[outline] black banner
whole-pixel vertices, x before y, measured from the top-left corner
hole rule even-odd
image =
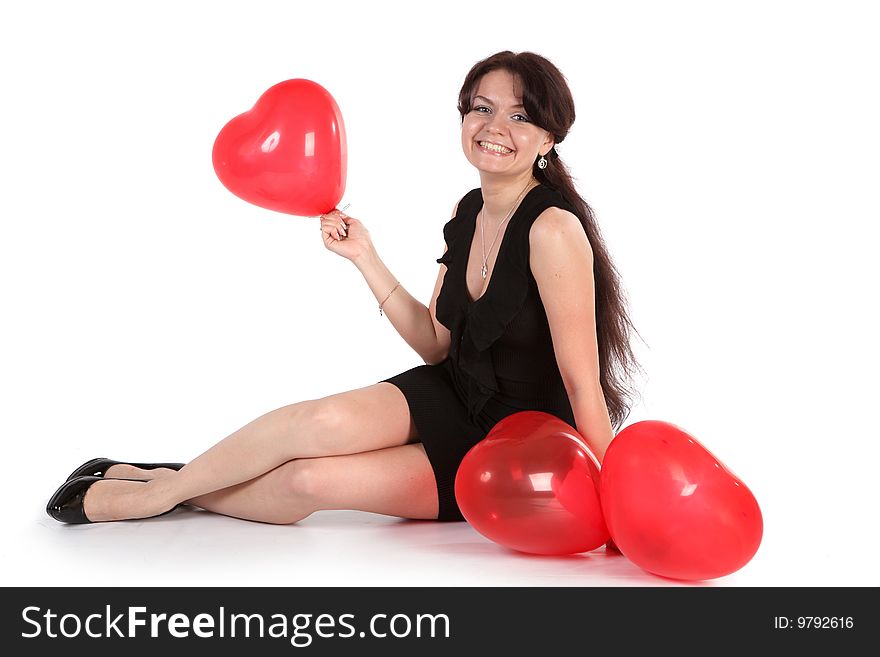
[[[725,588],[703,587],[611,588],[121,588],[90,588],[5,588],[2,605],[3,648],[7,655],[60,650],[67,655],[156,655],[191,655],[200,650],[266,655],[298,654],[333,655],[378,651],[381,655],[452,655],[452,651],[491,651],[492,656],[542,654],[549,650],[570,649],[588,657],[597,651],[674,650],[676,655],[713,653],[734,648],[844,650],[873,644],[876,633],[876,588]]]

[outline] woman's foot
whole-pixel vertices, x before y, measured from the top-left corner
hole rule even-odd
[[[151,480],[155,478],[159,478],[174,474],[176,470],[169,468],[164,468],[142,469],[132,465],[122,463],[111,466],[107,469],[104,475],[107,478],[114,478],[137,479]]]
[[[87,490],[83,499],[83,511],[90,522],[101,522],[152,517],[164,513],[176,505],[167,486],[162,486],[161,481],[164,477],[159,476],[153,481],[142,482],[117,479],[107,479],[93,483]]]
[[[122,462],[107,458],[101,457],[89,460],[78,467],[67,477],[67,482],[81,476],[91,476],[104,477],[109,469],[116,465],[125,465],[143,470],[151,470],[159,468],[167,468],[177,471],[184,467],[185,463],[140,463]]]

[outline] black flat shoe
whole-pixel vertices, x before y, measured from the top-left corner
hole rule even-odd
[[[142,469],[149,470],[159,468],[169,468],[175,470],[179,470],[186,464],[182,463],[128,463],[105,458],[95,458],[81,465],[68,476],[68,481],[81,476],[86,476],[103,477],[105,473],[111,466],[124,463]]]
[[[47,504],[46,511],[52,518],[60,522],[75,524],[91,523],[84,512],[83,501],[88,488],[97,481],[103,481],[103,477],[93,476],[82,476],[67,481],[54,493]],[[131,479],[127,481],[137,481],[144,482],[147,480]]]

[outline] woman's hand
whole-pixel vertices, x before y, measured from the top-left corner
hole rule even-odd
[[[335,209],[325,214],[320,216],[322,238],[326,248],[336,254],[353,261],[372,251],[373,247],[369,233],[363,224],[358,220],[345,214],[337,209]]]

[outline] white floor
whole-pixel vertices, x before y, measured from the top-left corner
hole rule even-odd
[[[485,539],[465,523],[410,521],[354,511],[322,511],[293,526],[275,526],[238,520],[184,507],[157,519],[88,525],[62,525],[43,514],[39,477],[22,482],[16,499],[28,501],[17,506],[16,531],[7,533],[0,549],[3,586],[156,586],[167,585],[192,586],[598,586],[857,586],[878,584],[877,570],[869,543],[848,543],[844,538],[800,547],[782,536],[793,535],[782,526],[767,534],[755,558],[739,571],[717,580],[695,583],[676,582],[648,574],[620,554],[606,553],[604,547],[590,553],[561,557],[538,557],[512,552]]]
[[[646,573],[620,555],[606,554],[603,547],[592,553],[562,557],[538,557],[518,554],[489,542],[464,523],[444,523],[402,520],[368,513],[341,511],[322,511],[294,526],[274,526],[241,521],[195,510],[183,510],[152,520],[63,527],[47,517],[34,519],[22,541],[6,544],[2,562],[16,565],[8,576],[10,584],[128,585],[393,586],[563,586],[620,585],[652,586],[670,583]]]

